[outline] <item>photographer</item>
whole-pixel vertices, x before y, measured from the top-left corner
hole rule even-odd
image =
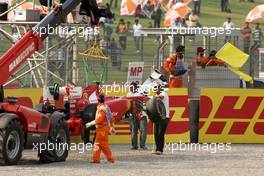
[[[166,116],[163,117],[158,121],[154,123],[154,133],[155,143],[156,147],[154,151],[152,151],[152,154],[161,155],[163,152],[165,137],[166,130],[169,120],[169,97],[167,93],[165,92],[163,87],[160,84],[156,86],[156,95],[163,103],[165,107],[166,111]]]

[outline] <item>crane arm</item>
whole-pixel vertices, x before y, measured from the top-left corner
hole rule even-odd
[[[92,24],[97,24],[99,17],[112,17],[112,13],[111,13],[109,8],[107,9],[100,9],[97,5],[96,0],[67,0],[61,5],[55,5],[52,11],[41,21],[31,30],[24,34],[22,38],[16,42],[13,46],[0,57],[0,85],[3,85],[8,79],[17,69],[20,66],[36,51],[42,48],[42,43],[44,39],[48,36],[51,28],[55,29],[58,25],[62,23],[68,14],[72,11],[81,3],[81,5],[87,13],[88,16],[95,17],[96,22],[92,20]]]

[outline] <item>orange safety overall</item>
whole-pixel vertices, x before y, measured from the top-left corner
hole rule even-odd
[[[169,78],[168,82],[169,88],[176,88],[183,87],[183,83],[182,76],[175,76],[172,74],[170,73],[175,72],[176,69],[177,57],[176,55],[171,55],[171,56],[167,58],[164,62],[163,67],[165,71],[169,74]]]
[[[109,146],[108,139],[109,132],[110,128],[109,124],[113,122],[108,122],[107,116],[106,115],[107,111],[106,110],[106,106],[103,104],[99,104],[97,107],[96,115],[95,119],[96,127],[96,134],[94,146],[93,155],[93,159],[95,163],[100,163],[100,158],[101,150],[105,155],[106,157],[109,162],[114,162],[111,150]]]

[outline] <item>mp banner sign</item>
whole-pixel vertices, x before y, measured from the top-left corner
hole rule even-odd
[[[144,62],[129,62],[128,72],[127,83],[129,83],[129,84],[134,81],[135,82],[139,82],[137,83],[141,84],[143,79],[143,74]]]

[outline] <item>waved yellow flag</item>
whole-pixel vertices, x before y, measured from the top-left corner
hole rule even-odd
[[[239,69],[240,68],[246,63],[249,57],[249,55],[243,52],[239,49],[234,46],[230,43],[228,42],[217,52],[216,56],[219,60],[220,59],[232,67],[235,68]]]
[[[240,77],[244,80],[251,83],[252,85],[253,83],[253,78],[250,76],[239,70],[235,68],[229,67],[229,69]]]
[[[220,59],[226,63],[230,66],[229,69],[237,75],[244,80],[248,82],[253,83],[253,78],[247,74],[239,70],[247,61],[249,57],[249,55],[243,52],[239,49],[234,46],[230,43],[228,42],[217,52],[216,56],[219,60]]]

